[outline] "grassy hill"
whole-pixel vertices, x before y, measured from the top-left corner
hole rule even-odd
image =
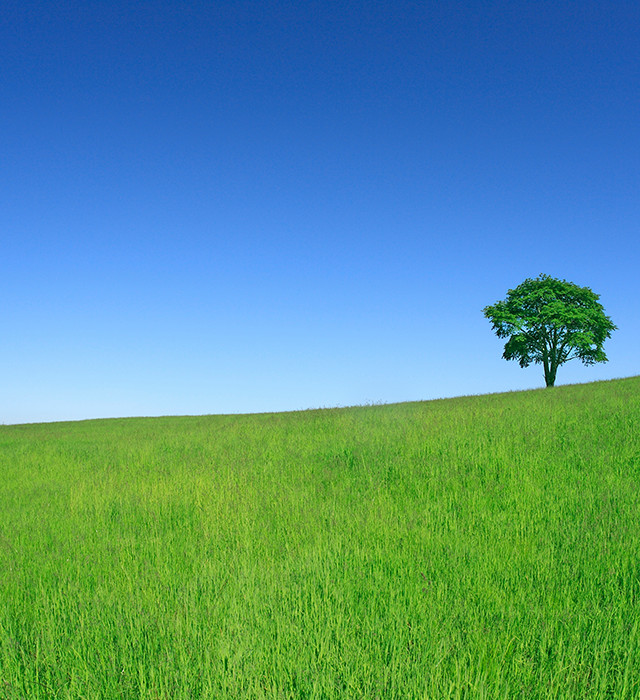
[[[121,419],[0,427],[0,698],[469,698],[640,697],[640,376],[628,379],[523,392],[414,403],[259,415]]]

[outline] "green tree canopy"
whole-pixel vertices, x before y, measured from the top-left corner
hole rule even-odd
[[[506,360],[517,360],[522,368],[534,363],[543,364],[546,386],[554,386],[558,367],[571,359],[579,359],[586,365],[608,361],[603,349],[604,342],[616,328],[598,300],[599,296],[590,289],[542,274],[537,279],[527,279],[514,289],[508,291],[506,299],[483,309],[484,316],[490,320],[493,329],[499,338],[508,338],[502,357]]]

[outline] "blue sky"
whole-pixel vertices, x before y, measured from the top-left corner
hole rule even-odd
[[[234,2],[39,2],[8,0],[0,17],[0,234],[3,239],[0,260],[0,422],[11,423],[116,416],[255,412],[424,399],[543,386],[541,367],[524,370],[501,359],[502,346],[480,311],[526,278],[545,273],[593,288],[619,329],[605,346],[610,362],[590,368],[572,361],[558,371],[558,384],[638,375],[640,230],[640,4],[633,2]]]

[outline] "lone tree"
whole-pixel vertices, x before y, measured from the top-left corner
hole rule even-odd
[[[506,299],[483,309],[484,316],[491,321],[492,327],[499,338],[508,338],[502,357],[506,360],[517,360],[522,368],[527,367],[532,363],[543,364],[546,386],[554,386],[558,367],[571,359],[579,359],[586,365],[608,361],[603,349],[603,343],[616,328],[598,301],[599,296],[590,289],[542,274],[537,279],[527,279],[514,289],[508,291]]]

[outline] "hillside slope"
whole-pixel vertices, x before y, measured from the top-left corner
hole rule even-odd
[[[627,379],[542,390],[403,404],[256,415],[124,419],[0,427],[0,698],[257,698],[636,697],[640,695],[640,376]]]

